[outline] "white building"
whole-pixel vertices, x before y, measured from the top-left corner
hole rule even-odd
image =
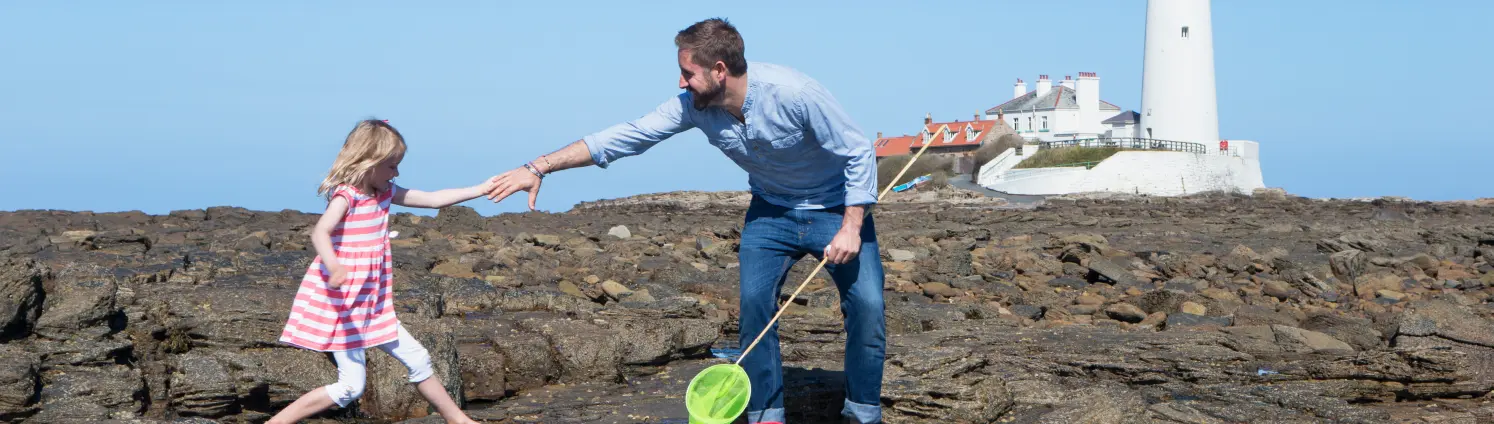
[[[1105,126],[1106,131],[1102,137],[1105,138],[1119,138],[1142,137],[1142,135],[1138,133],[1139,113],[1129,110],[1102,121]]]
[[[1008,194],[1053,195],[1083,192],[1116,192],[1168,196],[1210,191],[1249,193],[1264,186],[1260,165],[1259,143],[1248,140],[1219,140],[1209,0],[1147,0],[1141,112],[1120,112],[1118,107],[1099,100],[1098,77],[1092,73],[1081,73],[1077,84],[1068,78],[1054,86],[1043,75],[1032,93],[1019,79],[1011,100],[986,112],[1007,122],[1029,141],[1019,152],[1014,148],[979,166],[979,185]],[[1120,147],[1125,149],[1097,163],[1074,164],[1056,167],[1020,168],[1021,163],[1047,148],[1064,147]],[[1069,142],[1063,140],[1099,138]]]
[[[1050,141],[1105,137],[1113,130],[1106,121],[1121,114],[1121,108],[1113,104],[1100,99],[1099,77],[1094,72],[1080,72],[1078,81],[1069,76],[1057,84],[1053,84],[1046,75],[1040,75],[1033,90],[1029,91],[1025,82],[1019,78],[1014,86],[1013,96],[1009,101],[985,111],[988,119],[1002,119],[1021,136],[1031,141]],[[1115,134],[1114,137],[1132,137],[1134,134]]]

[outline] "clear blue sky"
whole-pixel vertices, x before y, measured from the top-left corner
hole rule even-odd
[[[416,6],[407,2],[109,2],[0,2],[0,209],[137,210],[154,213],[227,204],[255,209],[321,211],[315,190],[352,123],[368,116],[391,119],[411,145],[399,183],[428,190],[472,184],[606,126],[637,117],[678,92],[673,34],[697,20],[725,16],[743,31],[749,60],[781,63],[805,71],[831,89],[867,134],[916,132],[926,112],[938,119],[964,119],[1010,98],[1013,79],[1097,71],[1103,99],[1127,109],[1139,109],[1145,1],[1096,0],[1056,2],[977,1],[961,2],[864,1],[855,3],[794,1],[700,2],[446,2]],[[1491,133],[1488,126],[1494,45],[1487,30],[1494,8],[1489,2],[1270,1],[1214,1],[1213,10],[1221,137],[1260,141],[1266,184],[1311,197],[1405,196],[1435,201],[1494,196],[1488,181]],[[560,212],[581,201],[661,191],[746,189],[746,175],[693,130],[604,170],[590,168],[559,173],[546,180],[538,207]],[[495,205],[484,199],[466,203],[486,215],[524,210],[522,199]]]

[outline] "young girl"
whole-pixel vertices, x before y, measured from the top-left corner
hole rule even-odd
[[[338,382],[308,392],[271,419],[269,423],[293,423],[333,406],[345,407],[364,393],[366,348],[377,347],[399,360],[409,370],[409,380],[448,423],[475,423],[458,408],[435,375],[428,351],[406,331],[396,316],[393,305],[392,270],[388,216],[391,203],[409,207],[440,208],[482,196],[490,182],[471,187],[427,192],[406,189],[393,183],[406,148],[400,133],[383,120],[363,120],[351,131],[318,193],[327,197],[329,205],[312,232],[312,241],[318,254],[302,280],[280,341],[315,351],[332,352],[338,367]]]

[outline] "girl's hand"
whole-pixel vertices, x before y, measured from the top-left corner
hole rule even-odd
[[[520,191],[529,192],[528,205],[531,210],[535,210],[535,205],[541,182],[540,178],[524,168],[520,167],[501,174],[495,178],[495,182],[485,193],[488,199],[496,203],[500,202],[507,197]]]
[[[326,265],[330,275],[327,284],[334,289],[340,289],[346,282],[348,278],[348,275],[345,267],[340,264],[330,263]]]
[[[477,194],[471,197],[474,198],[484,196],[496,186],[500,176],[496,175],[487,179],[473,188]]]

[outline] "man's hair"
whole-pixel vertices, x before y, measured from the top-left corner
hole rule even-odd
[[[698,22],[679,32],[674,40],[679,49],[690,51],[693,62],[700,66],[708,68],[718,61],[724,63],[731,76],[742,76],[747,70],[747,63],[744,56],[744,43],[736,28],[725,20],[720,18],[712,18]]]

